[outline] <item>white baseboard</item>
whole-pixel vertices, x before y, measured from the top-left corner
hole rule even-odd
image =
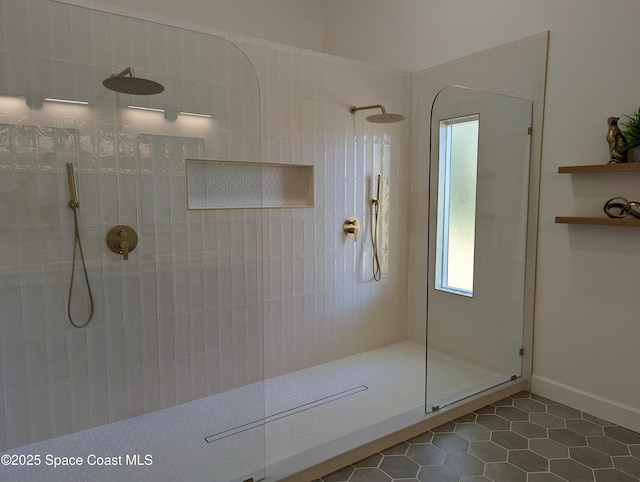
[[[576,388],[544,377],[532,375],[531,392],[569,406],[589,414],[640,433],[640,407],[635,407],[585,391]]]

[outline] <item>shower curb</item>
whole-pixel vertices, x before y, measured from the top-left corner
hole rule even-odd
[[[267,467],[267,476],[263,482],[306,482],[317,479],[322,476],[359,461],[375,453],[402,442],[480,408],[524,390],[530,390],[530,380],[516,380],[469,398],[462,402],[429,414],[419,422],[355,448],[344,453],[298,472],[284,477],[270,475]]]

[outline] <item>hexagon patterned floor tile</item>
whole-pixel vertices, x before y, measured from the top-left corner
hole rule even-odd
[[[531,393],[520,392],[434,429],[325,476],[313,482],[408,482],[412,481],[435,482],[640,482],[640,434]]]

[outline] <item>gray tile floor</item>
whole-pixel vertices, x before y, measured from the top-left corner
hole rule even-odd
[[[476,411],[316,480],[315,482],[381,482],[385,481],[460,482],[640,482],[640,434],[528,392],[521,392]]]

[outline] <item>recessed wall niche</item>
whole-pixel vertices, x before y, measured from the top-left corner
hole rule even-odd
[[[239,161],[186,159],[187,205],[188,210],[213,209],[264,208],[297,208],[314,207],[314,165],[285,164]]]

